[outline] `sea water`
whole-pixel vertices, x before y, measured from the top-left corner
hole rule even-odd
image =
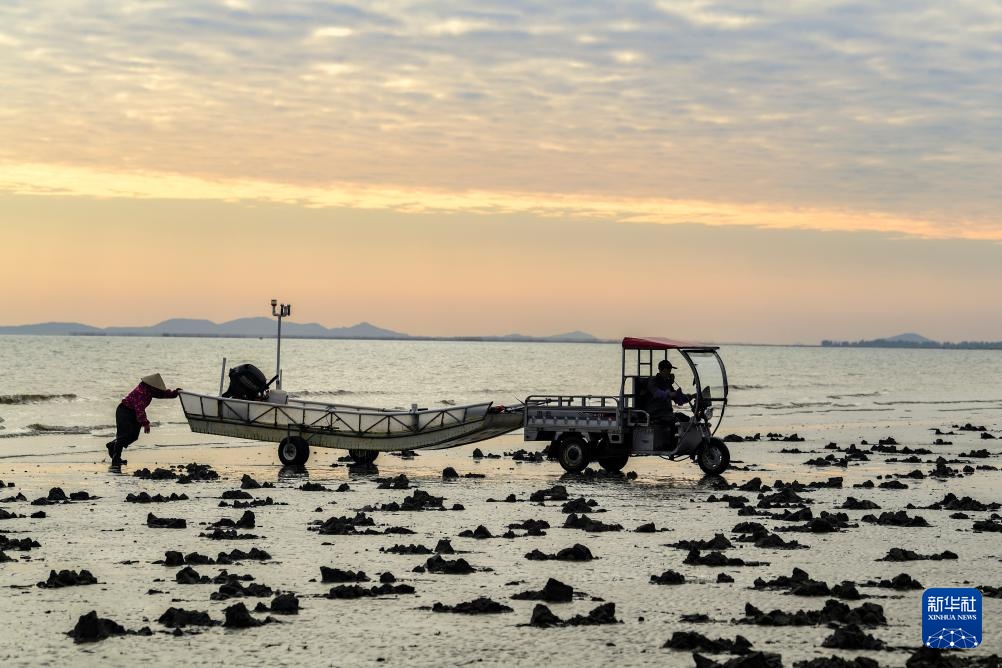
[[[720,349],[731,387],[719,434],[737,434],[845,431],[851,440],[877,429],[903,427],[926,430],[971,422],[998,425],[1002,420],[1002,353],[995,351],[839,348],[724,345]],[[390,408],[433,407],[489,401],[511,406],[533,394],[619,394],[621,373],[621,350],[619,344],[285,339],[282,343],[283,388],[291,394],[321,401]],[[62,434],[102,437],[112,432],[116,405],[146,374],[160,372],[168,386],[211,394],[218,393],[224,356],[229,368],[249,361],[271,376],[276,366],[275,339],[220,338],[45,336],[0,336],[0,456],[22,449],[13,445],[19,438]],[[160,438],[191,436],[178,401],[155,401],[149,411]],[[678,373],[683,389],[691,389],[691,378],[683,367]],[[627,367],[635,363],[635,353],[629,353]]]

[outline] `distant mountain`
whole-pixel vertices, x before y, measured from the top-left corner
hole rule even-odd
[[[875,340],[884,341],[895,343],[930,344],[938,342],[916,333],[904,333],[895,336],[878,339]]]
[[[204,319],[175,318],[166,320],[151,326],[99,328],[79,323],[47,323],[0,327],[0,334],[41,335],[175,336],[208,337],[274,337],[277,329],[276,319],[267,317],[247,317],[219,323]],[[295,338],[374,339],[440,339],[573,342],[598,342],[597,338],[585,332],[577,331],[550,336],[538,337],[515,334],[502,336],[466,337],[416,337],[363,322],[348,327],[328,328],[316,323],[298,323],[285,320],[283,324],[283,336]]]
[[[1002,349],[1002,341],[977,341],[943,342],[936,341],[915,333],[907,333],[889,337],[869,340],[847,341],[824,340],[820,343],[824,347],[855,347],[878,348],[904,348],[998,350]]]
[[[578,342],[599,342],[598,338],[588,333],[578,330],[567,333],[544,337],[545,339],[553,341]]]
[[[274,337],[278,325],[273,317],[248,317],[217,324],[209,320],[177,318],[166,320],[151,326],[127,327],[120,326],[99,328],[79,323],[47,323],[0,327],[0,334],[43,335],[99,335],[122,336],[185,336],[208,337]],[[347,327],[328,328],[316,323],[300,323],[283,321],[283,336],[311,338],[376,338],[399,339],[412,338],[407,334],[378,327],[366,322]]]
[[[0,326],[0,334],[23,335],[68,335],[86,333],[98,333],[102,331],[101,329],[80,323],[64,322],[50,322],[29,325],[7,326]]]

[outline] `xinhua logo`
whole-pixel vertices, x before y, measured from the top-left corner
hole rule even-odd
[[[923,618],[922,627],[923,641],[926,646],[939,649],[970,649],[980,645],[982,638],[982,596],[980,591],[974,588],[931,588],[924,591],[922,599]]]

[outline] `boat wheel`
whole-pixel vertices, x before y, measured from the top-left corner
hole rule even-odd
[[[292,465],[301,466],[305,464],[309,457],[309,445],[303,438],[296,436],[289,436],[282,440],[279,445],[278,450],[279,458],[283,465]]]
[[[349,449],[348,453],[355,463],[361,465],[371,464],[375,461],[379,454],[379,451],[371,450],[353,449]]]
[[[563,468],[570,473],[579,473],[585,469],[589,462],[589,457],[587,443],[581,436],[575,434],[562,438],[559,448],[558,460]]]
[[[629,460],[629,452],[622,453],[599,458],[598,462],[604,470],[612,473],[621,471],[625,467]]]

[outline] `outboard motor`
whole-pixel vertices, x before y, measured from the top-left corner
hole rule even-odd
[[[261,400],[270,383],[260,369],[251,364],[242,364],[229,370],[229,387],[222,396],[226,398],[233,398],[247,400]]]

